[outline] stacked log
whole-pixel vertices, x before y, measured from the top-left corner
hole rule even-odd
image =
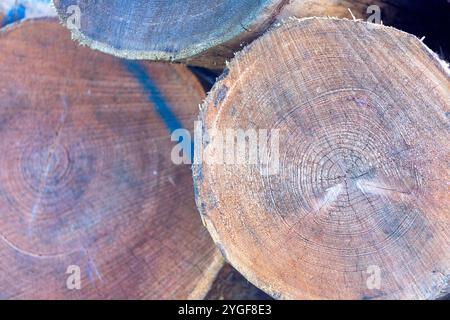
[[[195,77],[185,66],[154,63],[136,63],[122,60],[81,47],[70,39],[70,33],[55,20],[32,20],[3,29],[0,34],[0,149],[0,297],[20,299],[200,299],[206,294],[223,262],[201,222],[195,206],[190,167],[173,165],[171,157],[170,131],[179,126],[191,130],[205,92]]]
[[[447,2],[443,0],[337,0],[161,1],[53,0],[64,29],[55,18],[21,22],[0,30],[0,149],[0,299],[269,299],[258,287],[276,299],[441,299],[450,297],[450,199],[448,195],[450,152],[450,67],[423,43],[429,44],[443,57],[450,51],[445,35]],[[194,187],[191,168],[173,161],[175,130],[186,129],[192,134],[194,127],[202,134],[188,144],[196,150],[187,157],[193,161]],[[17,20],[13,10],[5,16],[0,12],[0,26]],[[212,87],[200,110],[201,123],[197,123],[198,106]],[[189,65],[143,62],[133,60],[173,62]],[[395,26],[417,37],[384,25]]]
[[[369,6],[378,5],[383,12],[383,23],[390,24],[399,13],[410,5],[403,0],[386,1],[382,0],[371,1],[367,0],[354,1],[340,0],[335,1],[313,0],[272,0],[230,1],[218,0],[206,2],[198,0],[161,2],[152,0],[124,1],[53,0],[63,23],[71,28],[74,38],[90,47],[113,55],[130,59],[163,60],[180,62],[212,69],[221,69],[230,58],[246,44],[257,38],[276,22],[290,16],[304,17],[330,15],[328,16],[352,18],[351,10],[356,18],[367,19],[373,11],[366,12]],[[79,16],[79,24],[76,28],[73,24],[75,10],[72,8],[78,8]]]
[[[290,299],[437,299],[448,293],[450,288],[450,200],[448,196],[449,162],[450,73],[448,67],[417,38],[393,28],[356,21],[320,18],[294,19],[269,32],[238,53],[214,87],[201,109],[203,139],[202,146],[203,160],[194,166],[194,181],[198,192],[197,204],[207,228],[226,259],[249,280],[275,298]],[[267,132],[258,139],[246,134],[244,151],[258,143],[258,163],[228,161],[236,149],[219,149],[215,141],[227,131]],[[280,139],[272,145],[272,136]],[[216,159],[229,159],[226,163]]]
[[[71,28],[74,38],[94,49],[100,50],[114,55],[131,59],[162,60],[184,62],[194,65],[204,66],[214,69],[220,69],[226,58],[231,57],[240,44],[247,41],[267,28],[274,19],[274,15],[287,0],[242,1],[230,1],[218,0],[205,2],[201,0],[179,1],[154,1],[140,0],[131,2],[127,1],[115,1],[55,0],[54,2],[63,23],[67,25],[73,15],[72,6],[78,6],[81,13],[81,28]]]

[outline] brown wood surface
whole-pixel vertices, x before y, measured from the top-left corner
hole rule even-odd
[[[280,172],[273,175],[265,175],[261,165],[216,165],[204,163],[194,167],[194,179],[198,192],[197,203],[207,227],[226,259],[249,280],[277,299],[436,299],[448,293],[450,286],[450,199],[449,195],[450,161],[450,74],[448,68],[416,37],[392,28],[348,20],[314,18],[299,20],[295,19],[266,34],[239,53],[210,93],[201,110],[204,137],[209,137],[214,130],[239,129],[279,129]],[[204,155],[211,151],[211,142],[206,138],[203,143]],[[374,268],[378,268],[380,285],[373,283]]]
[[[30,20],[4,29],[0,33],[0,298],[29,299],[176,299],[203,298],[223,262],[200,219],[194,203],[191,173],[189,166],[174,166],[170,157],[172,146],[168,129],[157,111],[160,103],[166,103],[179,123],[191,130],[205,92],[194,75],[184,66],[155,63],[138,64],[145,73],[133,72],[128,62],[79,46],[70,39],[70,32],[54,20]],[[81,271],[81,290],[68,290],[66,283],[69,276],[66,272],[70,265],[79,266]],[[148,87],[151,80],[155,86],[151,92]]]

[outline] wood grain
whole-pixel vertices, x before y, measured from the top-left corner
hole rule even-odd
[[[368,20],[366,19],[371,15],[367,13],[367,8],[372,5],[378,6],[381,10],[383,23],[388,25],[392,23],[397,15],[401,15],[401,11],[407,6],[407,0],[324,0],[293,0],[284,6],[277,18],[280,20],[292,17],[296,17],[300,18],[316,16],[323,17],[352,18],[352,14],[357,19]]]
[[[197,204],[208,229],[226,259],[249,280],[277,299],[436,299],[450,292],[450,202],[448,182],[450,178],[450,72],[445,64],[415,37],[392,28],[347,20],[312,18],[287,22],[258,39],[236,56],[209,95],[201,110],[204,137],[208,137],[214,130],[223,132],[227,129],[279,129],[280,170],[277,174],[265,175],[264,165],[217,165],[205,163],[194,166],[194,181],[198,192]],[[203,154],[211,152],[211,141],[205,138],[203,142]],[[379,286],[372,280],[379,274]]]
[[[282,20],[291,17],[296,17],[300,18],[316,16],[325,17],[324,16],[352,19],[354,18],[366,21],[373,22],[373,9],[367,10],[371,6],[378,6],[380,9],[380,16],[382,24],[392,26],[425,39],[425,43],[441,56],[449,60],[450,54],[450,44],[447,33],[444,31],[448,29],[448,15],[450,11],[450,3],[444,0],[352,0],[293,0],[286,4],[276,18]]]
[[[139,64],[125,61],[81,47],[70,39],[70,32],[55,20],[32,20],[3,29],[0,33],[0,163],[0,299],[198,299],[204,296],[223,262],[198,216],[194,201],[190,167],[176,166],[171,162],[170,129],[177,125],[192,129],[204,91],[194,75],[184,66],[153,63]],[[69,276],[66,271],[73,264],[81,269],[81,290],[68,290],[66,283]]]
[[[365,20],[371,15],[366,12],[369,5],[380,5],[384,24],[391,24],[410,5],[404,0],[361,0],[357,1],[337,0],[332,1],[316,0],[264,0],[230,1],[218,0],[205,2],[198,0],[161,2],[153,0],[125,1],[117,0],[113,1],[99,0],[92,1],[82,0],[53,0],[62,22],[66,24],[72,13],[68,8],[74,5],[79,6],[81,14],[81,29],[72,29],[73,37],[92,48],[117,56],[136,59],[176,61],[212,69],[223,69],[226,60],[230,59],[246,44],[254,40],[267,30],[273,23],[294,16],[298,17],[329,16],[351,18],[350,8],[356,18]]]
[[[234,52],[240,48],[240,44],[254,38],[267,28],[282,4],[289,0],[248,0],[244,1],[216,0],[206,2],[202,0],[175,0],[171,1],[141,0],[130,1],[116,0],[97,0],[93,1],[81,0],[54,0],[54,4],[63,23],[67,24],[67,19],[71,17],[69,7],[75,5],[79,6],[81,13],[81,30],[73,29],[73,36],[82,43],[94,48],[117,56],[136,59],[176,61],[220,70],[226,58],[232,57]]]

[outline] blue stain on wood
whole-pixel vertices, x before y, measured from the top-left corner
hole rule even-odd
[[[0,27],[3,27],[9,24],[13,23],[17,21],[25,18],[26,10],[25,5],[24,7],[21,3],[9,10],[3,20],[4,21],[0,21]]]
[[[140,84],[148,96],[148,100],[153,104],[156,111],[165,124],[171,134],[175,131],[179,129],[184,129],[181,123],[173,112],[170,106],[147,71],[141,63],[135,61],[125,60],[124,59],[124,63],[128,70],[136,79]],[[190,142],[191,146],[191,162],[194,158],[194,146],[192,138]],[[183,137],[181,136],[178,141],[179,143],[183,142]]]
[[[164,122],[171,134],[178,129],[182,128],[182,126],[172,111],[169,105],[165,100],[159,89],[143,66],[139,62],[131,61],[125,61],[124,63],[129,71],[137,80],[143,88],[148,95],[148,99],[152,102],[156,110],[161,118]]]

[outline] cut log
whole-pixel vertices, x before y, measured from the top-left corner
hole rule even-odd
[[[367,13],[369,5],[376,5],[380,6],[383,23],[389,25],[410,6],[406,0],[365,0],[355,1],[339,0],[335,1],[313,0],[268,0],[230,1],[218,0],[205,2],[200,0],[169,1],[141,0],[137,1],[77,0],[53,0],[63,24],[71,26],[73,37],[92,48],[114,55],[131,59],[161,60],[181,62],[196,66],[200,66],[212,69],[223,69],[226,60],[230,59],[247,43],[255,39],[267,30],[274,22],[291,16],[304,17],[329,15],[330,16],[352,18],[351,10],[356,18],[367,20],[373,12]],[[74,5],[79,7],[79,28],[74,26]]]
[[[237,55],[208,96],[201,110],[203,141],[202,145],[203,161],[193,166],[198,208],[213,238],[228,261],[251,282],[276,298],[293,299],[434,299],[446,294],[450,286],[450,199],[448,190],[450,153],[450,73],[447,67],[416,37],[389,27],[348,20],[313,18],[300,20],[293,19],[261,37]],[[220,149],[220,136],[229,138],[227,131],[246,130],[243,146],[248,149],[244,164],[231,155],[238,149],[229,144]],[[247,153],[255,144],[259,147],[258,161],[252,164]]]
[[[74,11],[69,8],[75,5],[80,8],[81,16],[81,29],[72,28],[73,36],[82,43],[99,50],[121,57],[136,59],[175,61],[217,69],[222,68],[225,60],[233,55],[241,43],[252,39],[266,29],[273,20],[281,5],[289,0],[266,0],[234,1],[216,0],[212,1],[194,0],[186,0],[161,1],[151,0],[123,1],[97,0],[93,1],[81,0],[53,0],[63,23],[67,25],[67,20],[72,21]]]
[[[223,263],[198,215],[193,197],[192,176],[189,166],[174,166],[170,158],[172,146],[169,131],[181,126],[191,130],[205,92],[195,77],[185,66],[156,63],[139,64],[125,61],[81,47],[69,39],[69,32],[55,20],[31,20],[0,31],[0,151],[0,244],[0,298],[53,299],[196,299],[203,298]]]

